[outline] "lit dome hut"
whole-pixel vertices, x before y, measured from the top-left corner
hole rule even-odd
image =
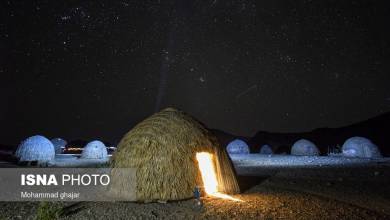
[[[146,202],[159,201],[178,200],[192,198],[195,187],[199,187],[202,191],[209,195],[225,193],[230,194],[239,193],[239,188],[233,168],[232,164],[226,152],[220,145],[215,136],[205,128],[202,124],[183,112],[172,108],[168,108],[151,116],[138,124],[124,136],[118,145],[117,151],[114,154],[111,163],[112,168],[136,168],[136,201],[142,201]]]
[[[107,153],[107,149],[104,143],[100,141],[96,140],[88,143],[84,148],[81,154],[81,157],[79,158],[86,159],[107,159],[108,155]]]
[[[27,138],[26,140],[25,140],[21,142],[16,151],[15,155],[18,159],[20,162],[27,161],[36,161],[43,162],[53,160],[55,157],[55,150],[53,145],[50,140],[42,136],[38,135]]]
[[[294,143],[291,149],[291,155],[304,156],[317,156],[319,155],[319,151],[316,145],[312,142],[308,140],[304,139],[300,139]]]
[[[259,153],[261,154],[265,154],[268,155],[273,154],[273,150],[272,149],[269,145],[265,144],[266,145],[263,145],[260,149]]]
[[[379,149],[373,142],[366,138],[362,137],[352,137],[348,139],[347,139],[343,145],[342,148],[342,154],[347,157],[352,157],[371,158],[378,158],[382,157],[381,153]]]
[[[50,140],[52,143],[55,149],[55,153],[58,154],[59,154],[63,153],[63,149],[64,149],[67,143],[68,142],[61,138],[54,138]]]
[[[249,154],[250,152],[249,147],[244,140],[236,139],[234,140],[228,144],[226,148],[228,153],[231,154]]]

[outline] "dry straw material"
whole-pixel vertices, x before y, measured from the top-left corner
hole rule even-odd
[[[195,186],[203,186],[203,183],[195,153],[202,152],[207,152],[212,154],[218,183],[218,190],[223,193],[232,194],[239,193],[239,188],[233,168],[232,164],[226,152],[220,145],[215,137],[200,123],[187,114],[172,108],[167,108],[158,113],[154,114],[137,125],[124,136],[120,142],[117,150],[112,159],[111,164],[114,168],[137,168],[136,179],[136,200],[145,202],[175,200],[187,199],[192,197]]]

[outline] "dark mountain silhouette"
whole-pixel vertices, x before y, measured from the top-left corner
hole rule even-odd
[[[250,139],[249,137],[239,136],[234,135],[217,129],[210,129],[213,134],[217,137],[221,145],[222,146],[226,146],[232,141],[236,139],[240,139],[246,141],[244,142],[248,142]]]
[[[367,120],[347,126],[336,128],[319,128],[309,132],[293,133],[275,133],[263,131],[257,132],[256,135],[251,138],[244,137],[240,137],[218,130],[212,130],[213,132],[218,138],[223,146],[226,146],[228,143],[236,138],[241,138],[247,141],[252,153],[258,153],[262,145],[267,144],[271,146],[276,153],[289,153],[290,149],[294,142],[302,138],[308,139],[317,145],[323,155],[327,153],[329,148],[333,148],[337,146],[342,146],[346,139],[355,136],[360,136],[368,138],[378,146],[384,156],[390,156],[390,137],[386,136],[390,134],[390,112],[389,112]]]
[[[390,156],[390,137],[386,136],[390,134],[390,112],[389,112],[367,120],[347,126],[336,128],[319,128],[309,132],[293,133],[278,133],[262,131],[257,132],[252,138],[249,137],[239,136],[215,129],[210,129],[217,137],[222,146],[227,146],[227,144],[237,138],[246,141],[250,147],[251,153],[258,153],[261,146],[267,144],[271,146],[276,153],[289,153],[290,149],[294,142],[302,138],[308,139],[317,145],[323,155],[327,153],[329,148],[342,145],[349,137],[360,136],[368,138],[374,142],[380,149],[384,156]],[[16,145],[0,145],[1,154],[8,154],[16,150]],[[68,143],[67,147],[83,147],[89,142],[85,140],[73,140]],[[111,146],[111,143],[104,142],[107,146]]]

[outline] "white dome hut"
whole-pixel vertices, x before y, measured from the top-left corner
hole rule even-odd
[[[54,146],[55,150],[56,155],[57,154],[59,154],[63,153],[63,150],[67,144],[67,141],[63,140],[65,139],[59,138],[54,138],[50,140]]]
[[[304,156],[317,156],[319,155],[319,151],[316,145],[312,142],[308,140],[304,139],[300,139],[294,143],[291,149],[291,155]]]
[[[108,155],[106,146],[100,141],[96,140],[88,143],[84,148],[81,154],[81,158],[84,159],[107,159]]]
[[[342,148],[342,154],[347,157],[352,157],[371,158],[378,158],[382,157],[381,153],[379,149],[373,142],[366,138],[362,137],[352,137],[348,139],[347,139],[343,145]]]
[[[266,145],[263,145],[260,149],[259,153],[261,154],[265,154],[268,155],[273,154],[273,150],[272,149],[269,145],[265,144]]]
[[[21,143],[18,147],[16,152],[15,155],[18,159],[20,162],[27,161],[37,161],[41,162],[53,160],[55,157],[55,151],[52,142],[43,136],[37,135],[28,138]]]
[[[228,144],[226,149],[229,154],[250,154],[249,147],[243,140],[237,139],[235,140],[234,140]]]

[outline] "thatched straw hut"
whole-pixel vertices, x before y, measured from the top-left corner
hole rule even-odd
[[[304,139],[300,139],[294,143],[291,149],[291,155],[304,156],[318,156],[320,152],[316,145],[312,142],[308,140]]]
[[[227,145],[226,149],[229,154],[249,154],[250,152],[249,147],[245,141],[238,139],[236,139],[232,141]]]
[[[21,143],[18,147],[16,151],[15,156],[18,158],[19,162],[28,161],[37,161],[42,162],[54,160],[55,156],[55,150],[53,144],[48,139],[43,136],[39,135],[37,135],[28,138]]]
[[[100,141],[96,140],[88,143],[84,148],[81,154],[81,158],[84,159],[106,159],[108,156],[107,149],[104,143]]]
[[[378,147],[370,140],[366,138],[362,137],[352,137],[345,141],[345,142],[342,147],[342,152],[344,156],[349,157],[374,158],[378,158],[382,157],[381,153]]]
[[[61,154],[65,148],[67,144],[67,141],[63,140],[65,139],[59,138],[54,138],[50,140],[52,143],[55,149],[55,153],[57,154]]]
[[[263,145],[260,149],[259,153],[262,154],[270,155],[273,154],[273,150],[270,145],[264,144],[266,145]]]
[[[207,185],[203,180],[199,165],[203,163],[198,163],[197,156],[201,152],[211,155],[211,162],[214,166],[214,170],[207,170],[211,173],[215,172],[217,183],[216,187],[218,192],[230,194],[239,193],[239,189],[232,164],[225,150],[219,144],[216,138],[200,123],[188,115],[175,109],[169,108],[157,113],[146,119],[137,125],[124,136],[118,145],[118,149],[113,156],[112,163],[112,167],[117,168],[137,168],[136,179],[137,179],[136,194],[136,200],[145,202],[175,200],[185,199],[193,197],[193,191],[196,186],[203,187]]]

